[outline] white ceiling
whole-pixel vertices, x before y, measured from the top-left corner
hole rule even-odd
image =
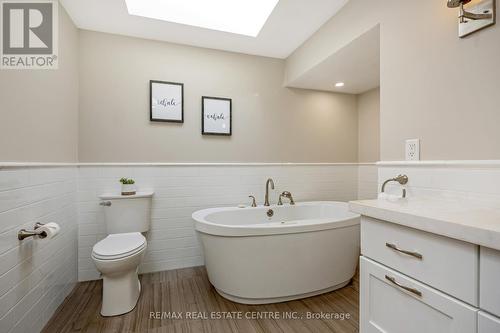
[[[380,30],[378,25],[360,36],[296,79],[291,82],[287,82],[286,86],[291,87],[355,94],[359,94],[380,86]],[[345,82],[345,87],[335,87],[335,82]]]
[[[330,18],[337,13],[348,0],[280,0],[261,31],[257,37],[251,37],[168,22],[152,19],[129,15],[124,0],[59,0],[74,21],[78,28],[97,31],[203,47],[242,53],[279,58],[286,58]]]

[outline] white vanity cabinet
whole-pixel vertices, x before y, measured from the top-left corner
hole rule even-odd
[[[448,333],[500,333],[500,209],[468,200],[440,200],[435,197],[417,197],[394,201],[383,199],[351,201],[350,210],[361,215],[360,301],[360,333],[382,332],[387,333]]]
[[[361,224],[360,293],[360,333],[384,332],[389,333],[500,333],[500,251],[390,222],[362,215]]]

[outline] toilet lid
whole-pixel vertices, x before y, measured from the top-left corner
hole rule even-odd
[[[138,232],[130,233],[113,234],[109,235],[105,238],[94,245],[92,254],[95,258],[105,260],[118,259],[132,255],[143,249],[146,245],[146,239],[142,234]]]

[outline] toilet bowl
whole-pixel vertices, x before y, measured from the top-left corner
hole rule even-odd
[[[97,269],[102,274],[103,282],[103,295],[101,311],[101,315],[106,316],[115,316],[129,312],[135,308],[140,295],[141,287],[138,275],[138,267],[146,250],[147,244],[145,237],[139,232],[125,233],[111,234],[94,245],[92,253],[92,258]]]

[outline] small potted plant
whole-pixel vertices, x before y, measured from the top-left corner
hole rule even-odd
[[[135,181],[132,179],[126,178],[122,178],[121,177],[120,182],[122,185],[121,190],[121,194],[124,195],[134,195],[136,194],[136,190]]]

